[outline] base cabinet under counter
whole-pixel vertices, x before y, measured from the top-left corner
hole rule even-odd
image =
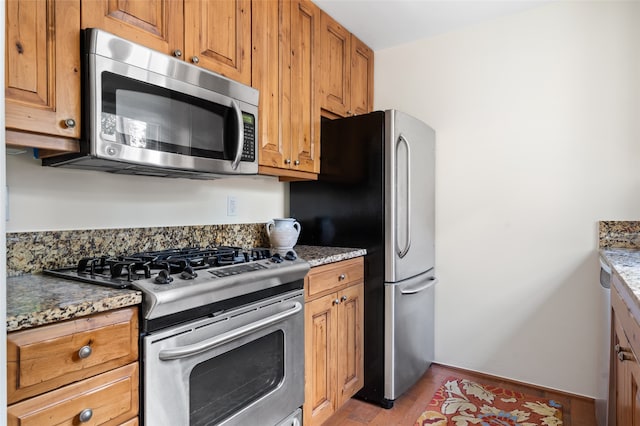
[[[303,408],[303,424],[307,426],[320,425],[361,389],[364,383],[364,264],[363,257],[312,267],[305,280],[305,402]]]
[[[137,426],[139,408],[138,311],[137,307],[129,307],[53,324],[9,333],[7,337],[7,424],[12,425],[77,424]]]
[[[640,426],[640,360],[637,356],[640,352],[640,325],[637,317],[626,301],[626,288],[617,276],[613,274],[611,288],[612,322],[611,373],[609,411],[609,425],[616,426]]]

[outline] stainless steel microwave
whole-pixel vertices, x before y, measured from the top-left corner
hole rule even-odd
[[[43,165],[105,171],[115,173],[207,179],[228,175],[256,174],[258,170],[258,91],[217,74],[97,29],[89,29],[82,32],[83,96],[83,127],[80,152],[42,159]]]

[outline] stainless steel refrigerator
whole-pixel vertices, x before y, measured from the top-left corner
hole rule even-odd
[[[398,110],[387,110],[336,120],[323,120],[321,130],[321,170],[318,181],[290,183],[290,215],[298,220],[302,227],[298,244],[364,248],[368,251],[365,257],[364,339],[365,385],[356,396],[390,409],[394,400],[412,386],[428,368],[434,356],[435,249],[435,131],[425,123]]]

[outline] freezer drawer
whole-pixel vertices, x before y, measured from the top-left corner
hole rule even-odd
[[[385,283],[385,380],[384,387],[385,399],[394,400],[402,394],[416,382],[424,373],[430,365],[434,357],[434,304],[436,279],[431,270],[415,277],[396,283]]]

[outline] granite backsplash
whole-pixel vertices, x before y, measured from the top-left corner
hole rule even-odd
[[[234,224],[162,227],[52,231],[7,233],[7,276],[15,276],[27,273],[37,273],[45,269],[75,265],[82,257],[87,257],[159,250],[168,248],[225,245],[247,248],[252,247],[269,247],[269,241],[263,222],[254,224]]]
[[[640,249],[640,221],[599,221],[599,249],[614,248]]]

